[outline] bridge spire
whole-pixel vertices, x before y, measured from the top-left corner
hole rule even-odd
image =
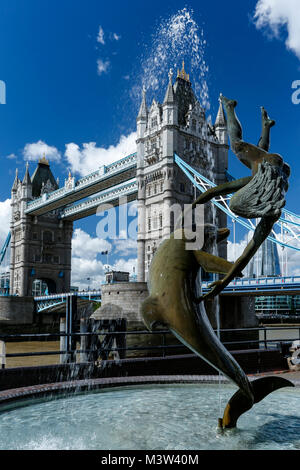
[[[228,140],[227,125],[221,100],[219,97],[219,107],[216,119],[214,126],[215,132],[218,139],[222,144],[227,144]]]
[[[44,151],[43,156],[41,159],[40,158],[38,163],[42,163],[41,164],[50,166],[49,163],[50,162],[46,159],[45,154],[45,153]]]
[[[178,68],[177,77],[178,78],[180,78],[188,82],[190,82],[189,76],[190,75],[185,72],[185,68],[183,67],[185,67],[184,60],[182,62],[182,67],[181,72]]]
[[[174,103],[174,92],[172,82],[173,72],[171,68],[169,71],[169,81],[168,86],[164,100],[163,104],[170,103]]]
[[[146,101],[146,90],[145,86],[143,86],[142,93],[142,100],[140,108],[137,119],[142,118],[147,118],[148,111]]]
[[[218,100],[219,102],[219,107],[215,123],[215,127],[226,127],[226,119],[225,117],[223,108],[222,103],[220,98],[220,96]]]
[[[17,191],[18,185],[20,181],[18,175],[18,168],[16,168],[16,172],[14,182],[12,187],[12,191]]]
[[[29,172],[29,165],[27,161],[26,165],[26,169],[22,184],[25,185],[32,185],[31,180]]]

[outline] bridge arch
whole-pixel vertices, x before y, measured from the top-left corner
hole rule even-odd
[[[57,288],[56,283],[55,281],[49,278],[44,278],[40,277],[42,278],[35,278],[32,282],[32,291],[31,295],[34,296],[40,296],[54,294],[57,292]]]

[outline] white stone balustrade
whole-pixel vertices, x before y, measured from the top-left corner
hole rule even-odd
[[[74,204],[73,206],[67,207],[60,213],[60,218],[65,218],[75,214],[81,213],[86,211],[105,202],[109,202],[114,200],[118,197],[123,197],[131,194],[138,191],[137,182],[135,178],[129,182],[121,185],[112,189],[106,190],[102,192],[98,195],[83,202],[78,204]]]
[[[52,192],[46,194],[27,203],[27,208],[25,212],[28,213],[38,208],[43,207],[43,205],[56,200],[62,199],[72,192],[80,191],[89,185],[94,184],[103,179],[116,174],[119,172],[136,165],[137,160],[136,153],[134,153],[121,159],[106,166],[102,166],[96,171],[81,178],[76,183],[74,176],[66,180],[64,187],[58,189]]]

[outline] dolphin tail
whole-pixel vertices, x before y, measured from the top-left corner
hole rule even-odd
[[[224,411],[223,418],[219,418],[219,427],[224,428],[232,428],[236,427],[237,420],[242,414],[252,408],[253,404],[257,403],[267,396],[270,393],[281,388],[286,387],[294,386],[294,384],[288,380],[280,377],[271,376],[267,377],[262,377],[251,382],[251,386],[253,390],[254,402],[250,401],[249,397],[244,394],[240,388],[231,398]]]

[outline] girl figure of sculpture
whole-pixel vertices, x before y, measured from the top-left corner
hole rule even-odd
[[[220,100],[225,110],[227,118],[227,127],[231,148],[240,161],[252,171],[251,176],[224,183],[208,190],[201,195],[194,201],[193,206],[205,203],[217,196],[234,193],[230,201],[230,208],[236,215],[247,218],[262,218],[254,231],[253,238],[248,244],[240,257],[235,261],[230,270],[223,279],[214,282],[210,285],[212,289],[205,295],[199,299],[213,297],[220,293],[245,267],[271,232],[274,224],[280,217],[282,208],[285,204],[285,194],[288,188],[288,178],[290,174],[290,168],[279,154],[269,153],[270,137],[270,129],[275,123],[267,114],[266,110],[262,107],[262,132],[257,146],[243,141],[242,136],[242,128],[235,112],[237,101],[229,99],[220,94]]]

